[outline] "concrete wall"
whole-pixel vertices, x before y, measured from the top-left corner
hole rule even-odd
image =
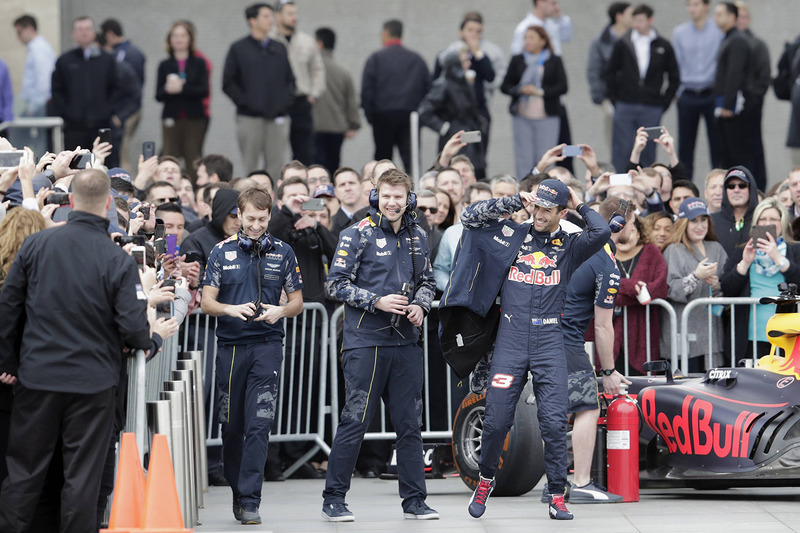
[[[90,13],[98,23],[108,16],[121,19],[128,35],[148,56],[143,122],[139,132],[139,140],[160,140],[160,106],[154,101],[154,79],[158,62],[165,57],[163,41],[171,20],[188,17],[197,25],[200,47],[214,63],[211,126],[204,151],[228,153],[240,169],[233,122],[234,107],[221,91],[221,71],[228,45],[247,32],[242,10],[249,2],[203,0],[62,0],[62,46],[69,46],[70,21],[78,15]],[[532,6],[529,0],[331,0],[298,0],[300,30],[311,33],[321,25],[331,26],[338,34],[337,57],[353,74],[358,85],[365,60],[379,45],[380,25],[387,19],[397,17],[405,22],[405,43],[432,64],[435,54],[455,38],[461,15],[467,10],[478,9],[486,19],[484,37],[507,49],[513,28]],[[575,29],[574,41],[564,44],[564,57],[570,85],[566,100],[575,142],[593,144],[602,160],[609,160],[609,140],[605,139],[602,109],[591,103],[585,78],[585,66],[589,43],[606,23],[606,2],[583,0],[561,0],[562,10],[572,16]],[[798,32],[796,21],[800,6],[797,0],[753,0],[753,30],[768,42],[774,67],[784,41],[793,39]],[[789,109],[788,103],[777,101],[770,92],[765,106],[764,137],[770,183],[784,178],[791,166],[789,153],[784,147]],[[490,106],[493,117],[492,138],[488,159],[490,174],[513,171],[512,144],[507,96],[497,95]],[[687,18],[683,2],[676,0],[651,0],[656,11],[655,24],[660,33],[671,36],[672,28]],[[370,128],[366,124],[355,138],[345,144],[342,163],[358,167],[372,156],[373,147]],[[696,160],[697,176],[709,169],[706,142],[701,135]],[[427,163],[434,156],[435,136],[427,130],[423,135],[423,162]],[[663,122],[673,132],[677,130],[674,107],[670,109]],[[11,1],[22,5],[22,0],[3,0],[4,7]]]

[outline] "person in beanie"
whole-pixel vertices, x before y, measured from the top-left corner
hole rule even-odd
[[[729,169],[725,175],[721,211],[711,214],[711,218],[717,239],[728,255],[732,255],[736,246],[748,242],[753,213],[758,203],[758,192],[754,178],[749,169],[743,166],[738,166]]]

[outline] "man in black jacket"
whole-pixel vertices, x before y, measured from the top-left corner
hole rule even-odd
[[[92,19],[88,17],[79,17],[74,21],[72,36],[78,47],[62,54],[57,61],[52,76],[52,112],[64,119],[64,142],[67,149],[74,149],[78,146],[91,149],[98,128],[110,128],[115,114],[114,101],[117,84],[116,61],[112,55],[101,50],[95,41],[96,35]]]
[[[325,303],[325,289],[326,265],[332,261],[337,242],[336,237],[326,228],[318,223],[301,209],[301,204],[310,199],[308,188],[304,180],[299,177],[290,177],[282,182],[276,194],[281,208],[270,218],[269,233],[290,245],[296,255],[304,283],[303,294],[305,302]]]
[[[653,9],[642,3],[633,10],[633,22],[634,28],[616,42],[606,69],[606,79],[608,95],[615,107],[612,138],[612,163],[618,171],[624,169],[632,149],[638,127],[652,127],[660,125],[663,112],[667,110],[673,99],[680,84],[679,69],[674,51],[669,41],[657,34],[653,27]],[[642,155],[641,166],[648,166],[653,163],[655,155],[655,144],[649,143]],[[663,88],[666,76],[667,86]]]
[[[750,145],[749,136],[753,133],[749,127],[755,110],[747,86],[747,81],[752,68],[753,52],[748,38],[736,26],[738,15],[738,8],[732,2],[721,2],[715,7],[714,18],[716,24],[725,34],[718,53],[717,68],[713,90],[716,101],[715,113],[720,134],[721,158],[721,167],[727,168],[737,165],[753,168],[754,158]]]
[[[273,9],[264,3],[250,5],[244,12],[250,28],[250,34],[231,45],[226,58],[223,73],[223,90],[236,106],[237,137],[244,165],[244,175],[258,168],[265,168],[272,177],[279,175],[288,141],[288,125],[287,116],[294,99],[295,83],[286,48],[274,39],[269,39],[268,35],[273,25]],[[265,162],[259,166],[259,157],[263,154]]]
[[[399,20],[393,19],[384,23],[381,38],[384,48],[372,54],[366,62],[362,76],[361,105],[368,121],[372,126],[375,145],[374,160],[392,159],[394,146],[397,146],[405,168],[411,168],[411,153],[409,117],[411,112],[416,110],[430,87],[430,82],[428,68],[423,58],[402,45],[403,24]]]
[[[0,368],[0,383],[16,384],[7,461],[9,474],[0,493],[0,531],[26,531],[32,519],[54,449],[61,438],[65,480],[61,495],[61,531],[82,532],[96,531],[96,510],[101,476],[114,420],[116,386],[119,382],[123,348],[148,349],[151,345],[144,294],[134,260],[109,239],[106,213],[112,204],[109,176],[97,170],[84,170],[74,176],[70,198],[73,208],[66,226],[37,233],[26,239],[13,263],[0,294]]]
[[[762,122],[764,98],[771,84],[771,63],[769,50],[765,41],[754,35],[750,29],[751,15],[748,7],[742,0],[734,3],[738,9],[737,27],[746,37],[751,47],[752,59],[747,81],[748,93],[745,104],[752,112],[746,116],[750,122],[747,128],[749,130],[748,139],[753,159],[753,167],[750,167],[759,190],[766,191],[767,178],[764,151],[762,139]]]
[[[237,213],[237,200],[240,192],[229,189],[219,189],[213,199],[211,219],[204,227],[192,232],[181,244],[181,253],[196,252],[202,256],[203,260],[201,271],[214,245],[238,231],[240,223]]]

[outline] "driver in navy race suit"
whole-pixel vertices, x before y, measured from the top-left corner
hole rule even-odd
[[[531,372],[534,392],[538,406],[538,418],[545,449],[545,466],[550,494],[549,515],[552,519],[567,520],[574,518],[564,504],[567,464],[566,428],[567,424],[567,370],[561,322],[567,288],[571,275],[583,262],[603,248],[611,233],[608,224],[563,183],[554,179],[545,179],[534,194],[523,191],[512,197],[493,199],[468,206],[461,217],[465,232],[444,298],[451,305],[464,306],[484,316],[500,292],[501,316],[491,366],[481,444],[480,481],[470,501],[468,512],[475,518],[482,516],[495,483],[494,478],[507,434],[513,424],[516,404]],[[588,227],[583,233],[568,234],[559,228],[559,221],[566,213],[566,208],[576,208]],[[504,217],[524,208],[532,213],[532,222],[518,224]]]

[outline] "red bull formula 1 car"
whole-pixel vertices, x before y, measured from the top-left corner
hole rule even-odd
[[[750,366],[711,369],[702,375],[674,378],[666,361],[651,362],[650,370],[664,372],[664,376],[634,377],[628,393],[637,399],[640,413],[639,435],[640,481],[643,487],[677,486],[707,489],[740,486],[789,486],[800,484],[800,315],[797,311],[798,297],[796,285],[780,284],[781,295],[776,298],[763,298],[761,303],[777,303],[777,313],[768,321],[767,332],[773,347],[771,352]],[[531,490],[544,473],[543,454],[533,396],[524,392],[517,406],[514,426],[507,437],[496,480],[495,495],[519,495]],[[483,411],[485,394],[467,396],[455,416],[452,444],[455,462],[463,481],[473,489],[477,484]],[[777,355],[776,347],[781,348],[783,356]]]

